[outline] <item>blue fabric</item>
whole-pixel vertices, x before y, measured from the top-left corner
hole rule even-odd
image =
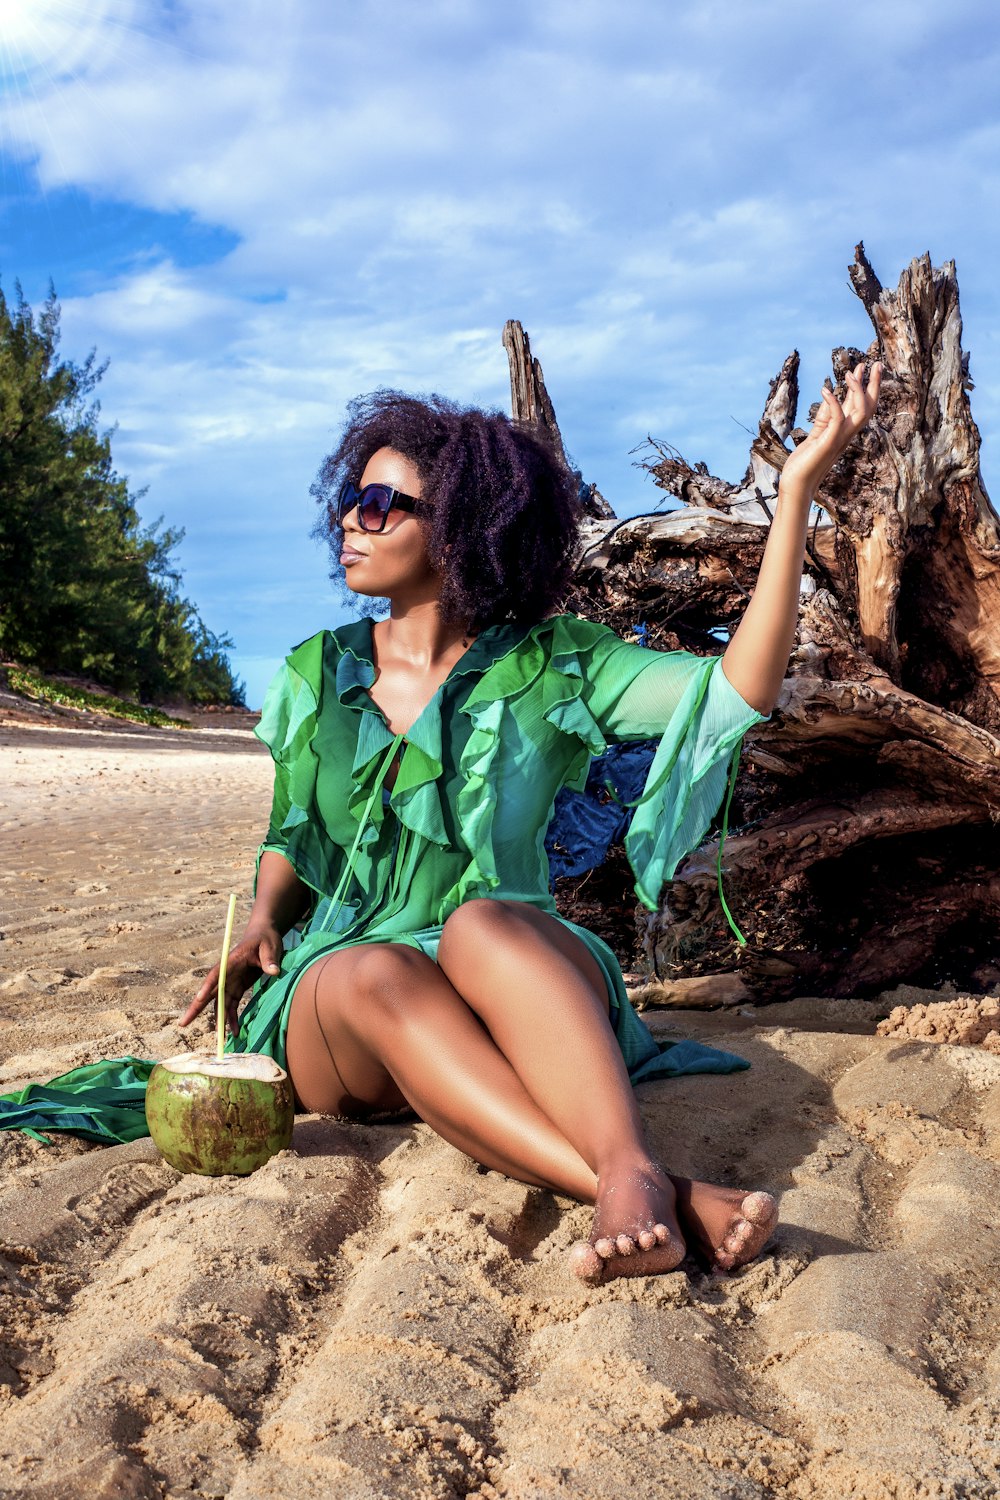
[[[635,804],[641,795],[654,757],[657,741],[614,744],[603,754],[593,758],[584,791],[562,788],[556,797],[553,816],[544,842],[549,861],[550,889],[554,889],[556,878],[581,875],[603,863],[612,844],[621,842],[631,822]]]

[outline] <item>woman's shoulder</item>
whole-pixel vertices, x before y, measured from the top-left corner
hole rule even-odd
[[[617,651],[635,652],[609,626],[569,613],[548,616],[530,625],[502,625],[483,632],[478,639],[489,659],[475,663],[481,669],[464,710],[468,711],[506,699],[519,699],[532,691],[554,701],[578,695],[584,682],[602,673],[605,662]]]
[[[339,653],[348,650],[358,653],[363,652],[367,655],[371,640],[371,623],[366,617],[345,623],[333,628],[324,627],[297,644],[287,653],[286,660],[302,655],[315,654],[331,648]]]
[[[529,629],[526,639],[557,648],[561,646],[568,645],[586,649],[599,644],[621,643],[621,637],[610,627],[599,622],[576,614],[568,612],[545,617]]]
[[[363,618],[332,628],[322,628],[287,652],[285,663],[301,676],[318,679],[322,671],[324,661],[336,660],[348,653],[363,662],[371,662],[371,629],[369,620]]]
[[[574,614],[567,613],[548,616],[532,624],[507,622],[488,627],[482,631],[468,654],[470,670],[474,664],[490,688],[503,697],[502,685],[509,682],[512,689],[533,680],[541,680],[550,669],[561,670],[571,663],[570,670],[581,671],[583,661],[598,651],[622,645],[621,639],[608,627]]]
[[[363,618],[332,629],[323,628],[290,649],[273,678],[266,694],[257,735],[271,747],[276,759],[289,754],[312,736],[320,716],[328,724],[328,709],[339,700],[343,702],[367,689],[374,676],[370,646],[370,622]]]
[[[476,663],[482,671],[484,684],[499,697],[533,682],[543,683],[552,674],[585,677],[597,670],[616,652],[631,653],[639,648],[629,645],[608,626],[572,613],[550,615],[532,624],[507,624],[495,626],[481,633],[476,644],[482,648]]]

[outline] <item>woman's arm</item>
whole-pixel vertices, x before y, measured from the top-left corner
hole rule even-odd
[[[293,867],[283,855],[274,850],[265,850],[260,859],[257,873],[256,896],[248,923],[248,931],[256,925],[274,928],[280,933],[286,932],[307,913],[312,894],[309,887],[299,879]]]
[[[843,407],[831,390],[823,388],[821,405],[809,436],[789,455],[779,481],[777,503],[753,596],[721,661],[725,676],[747,703],[765,716],[771,713],[783,681],[795,635],[809,511],[819,484],[858,433],[870,420],[877,402],[882,370],[878,362],[872,368],[867,388],[862,385],[863,364],[846,375],[847,393]]]
[[[290,863],[277,851],[265,850],[259,861],[255,900],[244,934],[229,956],[226,985],[226,1009],[230,1030],[234,1033],[238,1030],[237,1011],[240,999],[248,987],[263,973],[274,975],[279,972],[283,953],[282,935],[307,912],[311,898],[311,889],[301,881]],[[216,964],[206,977],[197,994],[178,1024],[186,1027],[217,993],[219,968]]]

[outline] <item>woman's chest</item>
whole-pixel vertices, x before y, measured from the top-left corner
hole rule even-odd
[[[455,720],[456,698],[450,679],[464,652],[457,643],[455,649],[431,669],[418,670],[409,662],[397,660],[390,653],[379,652],[377,666],[373,662],[374,679],[366,691],[359,737],[362,741],[375,729],[383,738],[403,736],[402,742],[385,752],[387,764],[380,769],[387,793],[393,790],[411,743],[419,750],[438,757],[447,747],[450,761],[455,759],[461,727]]]
[[[359,813],[380,781],[370,812],[374,825],[391,823],[402,806],[433,796],[448,846],[468,849],[467,813],[472,803],[490,801],[500,822],[513,833],[520,824],[526,836],[546,818],[556,794],[579,761],[581,744],[533,714],[527,729],[510,703],[497,703],[486,732],[474,716],[461,712],[462,695],[445,689],[411,723],[401,742],[396,745],[391,723],[378,704],[362,711],[337,705],[341,720],[326,742],[339,751],[320,755],[316,778],[317,809],[329,836],[338,844],[349,845],[357,831]]]

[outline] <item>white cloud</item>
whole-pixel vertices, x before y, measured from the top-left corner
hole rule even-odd
[[[520,317],[541,360],[570,453],[624,510],[659,499],[627,454],[649,431],[736,478],[770,378],[793,345],[804,353],[803,408],[822,379],[831,343],[868,340],[868,321],[844,284],[852,246],[861,235],[885,281],[928,244],[936,260],[957,255],[978,390],[974,407],[989,441],[1000,425],[993,248],[986,233],[999,185],[992,6],[959,0],[944,13],[930,0],[895,0],[877,8],[846,0],[834,16],[771,0],[662,6],[650,0],[511,0],[502,10],[463,0],[416,8],[409,0],[363,0],[347,9],[316,0],[259,1],[195,0],[164,29],[152,0],[137,0],[116,46],[77,61],[77,77],[0,103],[0,133],[36,166],[46,193],[68,184],[110,201],[189,215],[237,235],[236,247],[208,264],[182,266],[165,227],[124,269],[91,263],[64,304],[64,349],[112,356],[101,392],[105,413],[119,424],[115,462],[152,491],[146,506],[189,528],[184,553],[191,593],[220,601],[212,626],[240,631],[243,650],[263,656],[276,644],[305,635],[326,598],[325,561],[305,536],[313,511],[307,487],[352,395],[384,384],[506,407],[509,387],[500,336],[505,318]],[[257,610],[244,580],[258,578],[262,545],[275,592]]]

